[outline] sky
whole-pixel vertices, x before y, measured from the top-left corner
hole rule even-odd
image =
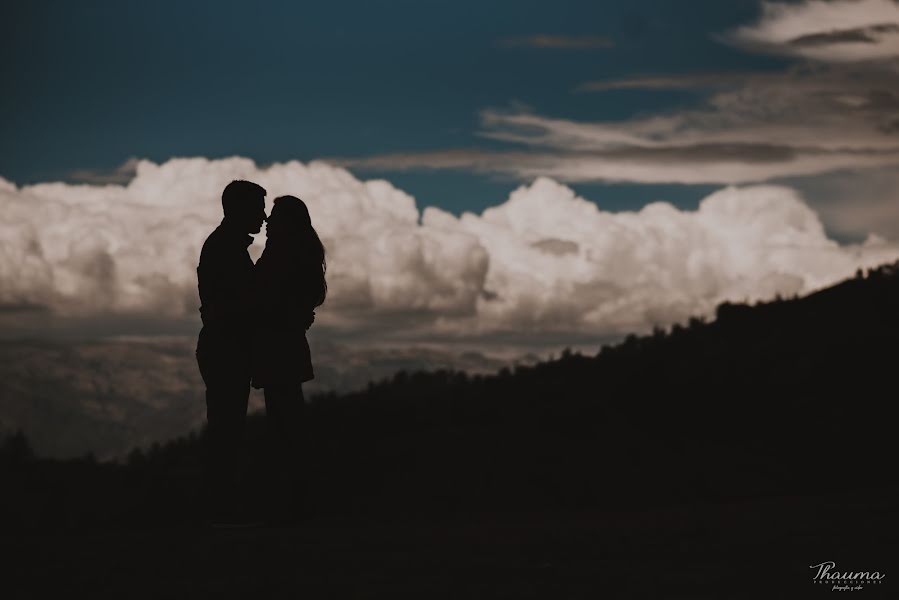
[[[633,210],[657,199],[692,209],[714,186],[877,165],[884,161],[832,157],[828,167],[776,167],[785,150],[783,137],[759,127],[768,122],[792,140],[794,114],[751,114],[752,106],[707,106],[711,97],[734,103],[797,101],[782,89],[798,84],[814,88],[800,94],[805,102],[819,93],[881,94],[883,121],[895,102],[895,69],[851,83],[840,53],[813,52],[823,43],[794,44],[804,35],[894,23],[897,11],[891,0],[798,3],[796,25],[754,0],[692,0],[688,3],[661,0],[569,2],[469,2],[451,1],[288,3],[256,2],[58,3],[48,2],[6,3],[1,70],[9,84],[0,102],[0,175],[18,184],[102,179],[134,157],[161,162],[175,156],[248,157],[262,164],[291,160],[344,159],[361,177],[385,177],[419,201],[455,212],[480,211],[501,201],[515,183],[542,174],[568,180],[578,192],[610,210]],[[589,132],[579,145],[564,137],[544,144],[503,140],[528,128],[536,138],[540,127],[563,123],[608,125],[664,144],[659,148],[636,144],[610,146],[634,162],[644,157],[649,173],[586,168],[587,174],[559,163],[559,150],[603,151],[611,159],[610,147]],[[716,173],[707,158],[719,151],[701,144],[752,145],[726,148],[739,160],[769,161],[752,173]],[[845,118],[845,125],[858,130],[858,144],[895,150],[895,139],[875,140],[862,133],[872,114]],[[681,155],[680,138],[700,156],[675,173],[657,167],[670,159],[664,148]],[[853,46],[895,48],[897,34],[888,29],[872,35],[881,43],[857,42]],[[460,168],[433,168],[446,151],[467,152]],[[650,119],[680,116],[695,121],[654,129]],[[858,238],[868,232],[834,222],[829,224],[839,235]],[[738,129],[760,128],[758,139],[724,132]],[[818,135],[817,122],[799,124],[808,136]],[[841,8],[831,24],[823,17],[835,7]],[[793,72],[802,68],[823,70],[814,76]],[[824,121],[833,116],[822,111],[808,116]],[[721,123],[728,108],[742,112]],[[824,134],[844,131],[837,121]]]
[[[899,7],[895,0],[700,0],[420,2],[8,2],[1,9],[0,192],[0,340],[14,351],[24,338],[78,346],[78,356],[105,356],[83,346],[115,339],[116,356],[135,356],[135,373],[151,351],[120,352],[121,339],[172,336],[190,344],[198,329],[195,269],[200,246],[220,218],[220,190],[233,178],[249,178],[276,195],[302,196],[327,247],[330,296],[310,334],[311,343],[361,370],[351,380],[372,373],[373,352],[427,347],[443,364],[478,351],[498,360],[557,351],[566,346],[594,349],[605,342],[700,316],[709,317],[720,302],[802,295],[899,256]],[[24,371],[51,359],[42,345]],[[103,369],[83,380],[96,388]],[[250,249],[258,257],[264,235]]]

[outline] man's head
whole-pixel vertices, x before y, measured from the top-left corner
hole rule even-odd
[[[265,200],[266,190],[257,184],[243,180],[234,180],[225,187],[222,196],[222,204],[225,217],[228,221],[239,227],[243,231],[249,234],[260,233],[262,224],[265,220]]]

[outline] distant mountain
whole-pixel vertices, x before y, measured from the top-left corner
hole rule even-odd
[[[38,454],[45,457],[72,458],[91,453],[102,459],[122,458],[132,449],[176,438],[201,427],[205,421],[204,389],[194,354],[197,338],[185,336],[159,336],[126,339],[114,338],[87,340],[0,340],[0,435],[22,429]],[[432,370],[451,367],[469,372],[495,372],[508,362],[489,355],[418,348],[355,348],[323,340],[315,344],[316,378],[303,388],[309,397],[324,391],[347,392],[364,388],[369,381],[388,377],[401,370]],[[263,401],[260,393],[251,394],[251,410],[262,410]]]

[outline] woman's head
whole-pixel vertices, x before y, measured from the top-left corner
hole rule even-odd
[[[325,280],[326,264],[324,247],[311,223],[311,218],[307,207],[303,201],[296,197],[290,195],[277,197],[274,201],[271,213],[267,220],[267,226],[266,231],[267,239],[278,244],[293,245],[297,252],[302,266],[313,265],[316,277],[313,283],[320,289],[315,293],[316,306],[322,304],[325,298],[327,287]]]
[[[303,201],[293,196],[280,196],[274,200],[273,208],[267,220],[267,237],[274,235],[278,236],[282,235],[292,237],[301,236],[304,232],[312,227],[308,209]]]

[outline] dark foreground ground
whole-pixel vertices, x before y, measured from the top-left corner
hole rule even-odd
[[[6,572],[3,588],[14,591],[8,598],[114,597],[123,598],[213,597],[338,598],[830,598],[839,593],[861,594],[857,598],[899,597],[899,487],[839,491],[848,474],[821,471],[833,484],[833,493],[814,497],[777,497],[740,502],[612,512],[530,513],[377,519],[312,517],[300,526],[285,528],[217,529],[181,527],[142,529],[93,529],[19,532],[3,538]],[[813,565],[830,560],[842,571],[879,571],[885,579],[843,592],[815,581]]]

